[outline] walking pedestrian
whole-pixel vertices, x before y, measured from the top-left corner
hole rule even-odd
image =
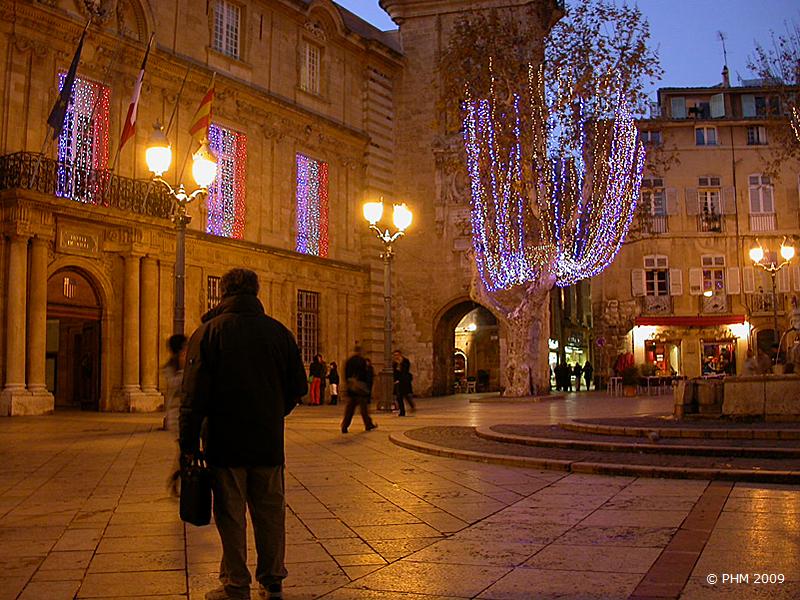
[[[342,433],[347,433],[357,406],[358,406],[367,432],[377,427],[370,417],[367,402],[369,395],[369,388],[367,360],[361,354],[361,346],[355,345],[354,353],[345,364],[345,373],[347,402],[341,428]]]
[[[398,416],[402,417],[406,415],[405,408],[405,402],[407,402],[411,411],[415,412],[415,404],[413,400],[413,388],[412,386],[413,376],[410,370],[410,362],[408,358],[404,357],[400,350],[395,350],[393,354],[393,375],[396,388],[396,398],[399,410]]]
[[[321,405],[322,384],[325,374],[325,368],[321,354],[316,354],[313,358],[309,368],[310,385],[309,400],[309,405]]]
[[[328,374],[328,380],[330,387],[330,405],[338,405],[338,389],[340,381],[337,364],[336,362],[331,362],[330,366],[330,370]]]
[[[587,359],[583,367],[583,374],[584,380],[586,384],[586,390],[589,391],[591,386],[593,375],[594,370],[592,365],[588,359]]]
[[[189,340],[180,418],[180,445],[184,464],[191,463],[200,448],[201,423],[206,420],[203,449],[212,477],[214,520],[223,545],[219,576],[221,587],[206,593],[205,600],[237,600],[250,598],[251,575],[247,565],[246,512],[248,508],[252,519],[257,557],[255,576],[268,598],[282,598],[282,581],[287,575],[284,560],[285,552],[284,419],[307,391],[307,380],[300,352],[293,336],[286,327],[266,314],[257,296],[259,285],[256,272],[238,267],[226,273],[221,280],[222,301],[202,317],[202,323]]]
[[[174,334],[168,340],[167,345],[170,355],[162,371],[166,383],[165,392],[165,415],[163,425],[164,429],[173,433],[177,445],[179,438],[179,420],[181,397],[181,388],[186,355],[187,337],[182,334]],[[174,496],[179,496],[180,458],[179,446],[174,449],[174,458],[172,471],[167,482],[169,492]]]
[[[575,376],[575,391],[578,392],[580,391],[581,385],[582,368],[579,362],[576,361],[571,373]]]

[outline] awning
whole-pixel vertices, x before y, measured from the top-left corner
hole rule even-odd
[[[704,316],[660,316],[644,317],[640,316],[635,319],[635,325],[640,325],[670,327],[708,327],[737,324],[743,324],[745,321],[745,315],[706,315]]]

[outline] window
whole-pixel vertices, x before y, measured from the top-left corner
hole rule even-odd
[[[214,309],[221,300],[221,290],[220,286],[221,278],[217,276],[207,276],[207,310]]]
[[[319,306],[320,294],[317,292],[302,290],[297,290],[297,339],[303,361],[307,364],[311,363],[313,358],[318,352],[319,326]]]
[[[640,132],[640,136],[642,141],[645,145],[660,145],[662,142],[662,135],[661,131],[655,130],[646,130]]]
[[[695,127],[696,145],[717,145],[717,133],[715,127]]]
[[[321,53],[321,47],[307,41],[303,41],[303,50],[301,71],[300,86],[302,90],[314,94],[320,94]]]
[[[239,6],[227,0],[217,0],[215,5],[214,18],[213,49],[219,52],[236,59],[239,59],[240,53],[240,48],[239,44],[240,36],[240,22],[241,10]]]
[[[720,177],[700,177],[698,180],[699,190],[698,188],[699,209],[701,215],[717,215],[721,214],[720,196]]]
[[[762,175],[750,175],[748,179],[749,185],[750,209],[750,213],[774,213],[774,209],[771,180],[768,176]]]
[[[110,89],[100,84],[80,78],[76,78],[58,144],[58,168],[56,186],[56,196],[93,204],[101,203],[102,185],[100,174],[106,170],[108,160],[109,107]],[[67,73],[62,71],[59,75],[59,90],[63,85]]]
[[[766,128],[763,126],[747,126],[747,145],[763,145],[767,144],[766,133]]]
[[[322,257],[327,257],[328,253],[328,164],[313,159],[301,154],[296,154],[297,178],[296,205],[296,252]]]
[[[659,178],[643,178],[641,186],[641,195],[642,207],[648,214],[656,216],[662,216],[666,215],[666,202],[665,191],[663,185],[663,180]]]
[[[742,106],[742,113],[743,117],[765,117],[769,115],[776,116],[780,113],[780,99],[776,96],[769,96],[761,95],[745,94],[741,96]]]
[[[215,235],[238,239],[242,239],[244,235],[246,204],[246,163],[247,159],[246,136],[242,133],[233,131],[212,123],[209,128],[209,138],[210,146],[218,161],[217,175],[209,190],[207,202],[208,211],[206,232]]]
[[[687,117],[686,106],[686,101],[685,97],[671,97],[670,100],[671,115],[673,119],[684,119]]]
[[[721,295],[725,294],[725,259],[724,255],[704,255],[701,259],[703,282],[703,292],[706,296],[710,291],[710,295]]]
[[[669,281],[668,258],[662,255],[650,255],[644,257],[645,275],[645,296],[669,296]]]

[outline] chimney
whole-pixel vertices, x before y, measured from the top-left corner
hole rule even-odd
[[[722,79],[723,77],[722,86],[725,88],[729,88],[730,86],[729,70],[727,66],[728,65],[724,65],[722,72]]]

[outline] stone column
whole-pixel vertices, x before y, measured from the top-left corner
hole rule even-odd
[[[5,353],[5,384],[0,399],[0,415],[7,416],[18,414],[26,414],[24,410],[20,411],[20,404],[29,396],[25,382],[25,361],[27,273],[27,250],[28,236],[12,234],[9,240],[9,255],[6,297],[6,309],[7,319]]]
[[[157,388],[158,324],[158,275],[156,259],[146,255],[142,261],[140,340],[140,353],[141,385],[143,393],[155,393]]]
[[[140,357],[139,353],[140,317],[139,311],[140,289],[140,267],[141,257],[133,254],[124,257],[123,327],[123,362],[122,375],[123,391],[126,395],[140,391],[139,377]]]
[[[47,282],[48,244],[46,239],[38,236],[32,239],[30,258],[30,273],[28,319],[28,379],[28,390],[45,409],[54,410],[54,398],[46,388],[45,375],[46,347],[47,291]]]

